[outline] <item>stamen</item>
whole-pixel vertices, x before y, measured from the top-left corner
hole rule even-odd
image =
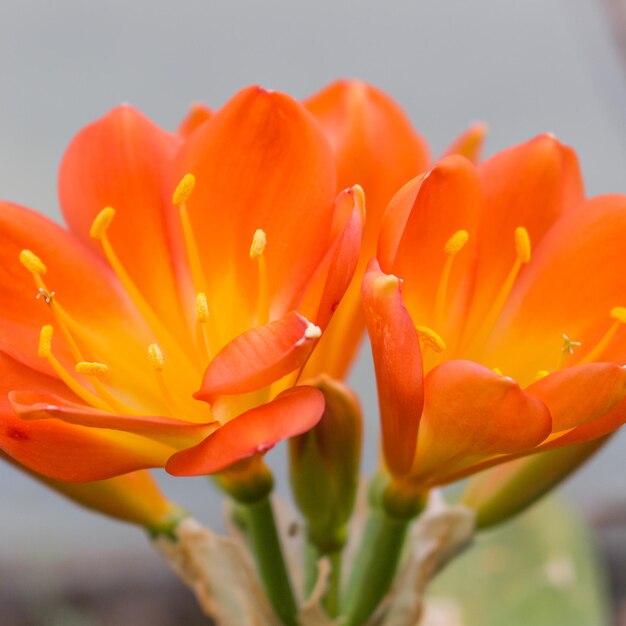
[[[100,241],[108,262],[135,306],[154,334],[162,340],[170,352],[180,358],[182,362],[187,363],[187,356],[180,348],[176,340],[172,338],[170,332],[161,322],[132,280],[114,250],[106,232],[115,214],[114,208],[108,207],[101,211],[94,221],[90,232],[92,236]],[[81,356],[78,361],[85,360]]]
[[[442,353],[447,348],[445,343],[438,333],[429,327],[418,325],[416,328],[422,350],[429,348],[438,353]]]
[[[195,186],[195,177],[188,173],[182,179],[174,192],[172,199],[173,204],[178,207],[182,230],[193,284],[196,292],[206,292],[206,284],[200,256],[197,244],[189,216],[186,206],[186,202],[190,196]]]
[[[31,274],[40,276],[46,273],[47,269],[44,263],[33,253],[29,250],[25,249],[20,252],[19,259],[22,264]]]
[[[160,372],[163,370],[164,362],[164,356],[162,351],[158,344],[153,343],[149,345],[148,350],[148,357],[151,365],[155,371]]]
[[[205,365],[211,359],[211,353],[207,330],[206,326],[209,319],[209,309],[206,295],[203,292],[197,293],[195,306],[196,310],[196,340],[201,359]]]
[[[81,375],[88,376],[99,376],[107,374],[109,370],[108,366],[105,364],[97,362],[92,362],[83,361],[76,363],[75,368],[76,373]]]
[[[47,360],[60,379],[65,383],[68,388],[84,401],[94,407],[109,412],[113,409],[111,406],[96,395],[86,389],[77,382],[55,357],[52,352],[52,347],[53,327],[50,325],[44,325],[41,330],[39,340],[38,355]]]
[[[535,375],[534,381],[535,380],[536,381],[541,379],[549,375],[550,372],[547,370],[539,370]]]
[[[504,376],[504,375],[501,369],[496,367],[494,368],[492,368],[492,370],[496,375],[500,376]]]
[[[469,240],[469,233],[465,230],[459,230],[452,235],[447,241],[444,247],[444,251],[446,258],[441,274],[436,294],[435,307],[435,319],[437,324],[443,324],[445,313],[447,295],[450,275],[454,260],[456,256],[463,248]]]
[[[249,253],[250,259],[257,261],[258,273],[258,323],[263,326],[269,322],[269,295],[267,271],[267,266],[264,253],[267,245],[267,239],[265,231],[258,229],[254,233]]]
[[[573,340],[566,334],[562,334],[563,341],[563,345],[561,349],[562,354],[559,366],[559,370],[564,366],[567,359],[570,355],[574,354],[576,348],[582,346],[582,342]]]
[[[102,210],[101,210],[94,220],[90,229],[89,233],[92,238],[99,241],[106,233],[116,213],[112,207],[106,207]]]
[[[516,259],[507,276],[488,313],[485,317],[480,331],[477,335],[473,345],[482,345],[489,335],[502,310],[507,299],[514,285],[522,266],[530,261],[531,257],[531,245],[528,231],[523,227],[519,227],[515,229],[514,238],[516,253]]]
[[[156,378],[162,398],[171,416],[175,417],[180,415],[173,398],[168,389],[163,376],[163,368],[165,363],[165,359],[162,351],[158,344],[153,343],[149,346],[147,351],[148,355],[148,359],[155,373]]]
[[[31,274],[38,290],[36,296],[37,299],[41,299],[49,306],[55,320],[64,337],[68,343],[73,356],[78,361],[84,360],[80,350],[70,331],[71,319],[58,302],[54,300],[56,293],[53,291],[49,291],[42,277],[46,273],[47,269],[45,265],[38,256],[28,250],[22,250],[19,255],[19,259],[22,264]]]
[[[181,180],[175,190],[172,197],[172,202],[175,206],[179,206],[187,201],[191,194],[195,185],[195,178],[192,174],[188,173]]]
[[[111,394],[105,386],[98,379],[99,376],[105,375],[109,372],[109,368],[106,364],[98,362],[92,362],[82,361],[75,364],[75,373],[91,378],[91,382],[100,396],[117,411],[121,413],[137,413],[137,411]]]
[[[265,250],[267,243],[267,239],[265,231],[261,229],[257,229],[254,234],[249,254],[250,258],[254,260],[260,258],[263,254]]]
[[[614,337],[621,325],[626,324],[626,307],[616,306],[618,307],[613,307],[609,313],[609,317],[614,320],[613,323],[604,335],[595,346],[595,347],[586,354],[579,362],[579,364],[583,364],[595,361],[606,349]]]

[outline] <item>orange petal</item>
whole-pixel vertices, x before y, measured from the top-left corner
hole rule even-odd
[[[294,387],[280,394],[273,401],[250,410],[230,421],[195,447],[176,453],[168,462],[165,470],[174,475],[202,475],[214,473],[224,469],[236,461],[271,449],[278,441],[301,434],[314,426],[320,419],[324,409],[323,393],[311,387]]]
[[[214,115],[214,112],[207,106],[201,103],[194,103],[189,109],[188,113],[178,126],[177,133],[180,136],[187,139],[193,132]]]
[[[521,378],[531,376],[538,370],[555,370],[561,366],[563,334],[583,343],[567,359],[567,365],[575,364],[593,349],[613,324],[610,314],[612,307],[625,305],[626,274],[623,270],[623,253],[626,236],[626,196],[614,195],[598,197],[585,202],[580,210],[560,220],[543,239],[514,288],[494,333],[492,349],[497,350],[497,366]],[[626,360],[626,329],[622,326],[603,353],[593,360],[612,361],[622,365]]]
[[[415,465],[412,471],[413,480],[427,484],[435,484],[446,481],[447,475],[456,473],[486,457],[496,454],[514,453],[532,449],[551,433],[551,420],[549,411],[542,401],[524,392],[512,379],[498,375],[489,369],[471,361],[451,360],[442,363],[429,372],[425,379],[424,388],[425,400]]]
[[[37,392],[59,394],[65,402],[74,402],[74,398],[59,381],[28,368],[0,352],[0,450],[31,470],[53,479],[71,482],[79,482],[99,480],[150,467],[163,466],[173,451],[171,447],[131,434],[72,425],[56,419],[26,421],[15,415],[8,398],[9,391],[16,388],[25,388]]]
[[[212,311],[213,323],[225,342],[247,330],[257,319],[259,283],[257,263],[248,257],[255,230],[262,229],[266,235],[267,245],[263,254],[266,262],[271,319],[282,316],[295,307],[298,299],[326,252],[332,219],[335,193],[335,168],[331,150],[321,130],[303,107],[286,95],[252,87],[240,92],[190,137],[177,157],[176,169],[178,178],[189,171],[196,177],[196,186],[187,203],[190,219],[197,238],[207,283],[207,291],[218,305]]]
[[[193,396],[197,399],[211,402],[215,396],[224,394],[228,395],[245,393],[263,388],[303,365],[319,337],[319,330],[301,315],[294,311],[279,319],[264,326],[255,327],[231,341],[217,354],[206,369],[200,390]]]
[[[7,395],[16,415],[26,420],[38,420],[56,418],[70,424],[95,428],[114,430],[140,435],[171,446],[178,447],[192,445],[209,434],[213,429],[214,422],[207,424],[199,424],[165,417],[140,415],[122,415],[109,413],[80,404],[68,401],[54,394],[29,391],[12,391]]]
[[[170,199],[171,190],[165,187],[168,164],[180,143],[179,138],[162,130],[129,105],[116,108],[100,119],[85,128],[73,139],[62,160],[59,175],[59,195],[64,216],[72,231],[100,253],[100,243],[90,238],[89,231],[95,217],[105,206],[112,206],[116,211],[116,215],[107,233],[117,253],[133,280],[159,315],[167,321],[172,329],[181,328],[181,315],[166,226],[166,212],[174,212]]]
[[[143,384],[141,375],[132,364],[135,357],[145,361],[145,348],[152,340],[149,332],[110,270],[74,236],[43,216],[12,204],[0,203],[0,283],[3,287],[0,291],[0,349],[33,368],[52,373],[46,361],[37,355],[39,333],[44,324],[56,325],[51,311],[42,299],[36,299],[37,289],[32,278],[19,261],[19,254],[24,249],[29,249],[38,256],[47,267],[47,272],[43,277],[48,288],[56,293],[55,299],[71,317],[80,331],[81,344],[93,347],[96,354],[86,354],[85,358],[104,360],[110,366],[112,377],[135,381],[137,390],[148,398],[150,383]],[[73,368],[75,362],[61,333],[57,330],[53,346],[55,356]]]
[[[353,306],[344,299],[358,295],[351,286],[360,284],[360,279],[355,273],[362,241],[364,210],[362,192],[350,189],[340,194],[338,200],[350,201],[352,207],[347,222],[338,236],[316,278],[316,284],[307,292],[305,301],[301,304],[301,310],[306,311],[307,300],[310,308],[317,311],[313,318],[324,331],[321,339],[306,365],[304,378],[314,377],[323,373],[327,375],[342,378],[353,360],[360,344],[365,329],[361,314],[356,318],[352,314]],[[360,310],[360,298],[357,302]]]
[[[484,145],[485,136],[487,131],[487,126],[483,123],[479,122],[473,124],[456,139],[443,153],[442,158],[449,155],[458,154],[464,156],[474,163],[479,162]]]
[[[576,366],[552,373],[538,380],[525,389],[527,393],[541,400],[549,409],[552,419],[552,432],[557,433],[593,421],[605,415],[622,401],[626,392],[626,369],[610,363],[592,363],[586,365]]]
[[[363,188],[367,199],[367,220],[365,232],[363,257],[366,262],[374,255],[380,219],[387,204],[399,187],[424,170],[428,164],[428,151],[425,142],[415,130],[407,116],[395,102],[382,91],[361,81],[336,81],[305,101],[305,105],[321,125],[329,139],[336,155],[339,189],[358,184]]]
[[[330,261],[325,283],[315,321],[323,330],[327,326],[334,312],[337,308],[345,292],[353,277],[360,251],[362,239],[364,215],[364,207],[362,201],[362,194],[358,193],[352,202],[357,206],[352,210],[348,222],[331,250]],[[352,189],[348,191],[351,195],[355,195]],[[348,347],[344,343],[343,350]]]
[[[583,423],[559,436],[550,439],[540,446],[539,450],[558,448],[562,446],[581,443],[594,440],[613,432],[622,425],[626,423],[626,399],[624,399],[607,413],[593,420]]]
[[[542,135],[530,141],[500,152],[480,164],[478,169],[485,200],[481,218],[476,283],[480,288],[476,291],[468,321],[470,330],[477,326],[491,306],[516,259],[516,249],[514,243],[514,232],[517,227],[524,227],[528,232],[532,249],[536,249],[542,238],[560,216],[579,207],[584,198],[583,184],[577,158],[573,150],[561,144],[552,135]]]
[[[477,241],[477,226],[481,204],[481,199],[477,175],[474,166],[462,156],[449,156],[439,162],[423,178],[420,183],[414,182],[414,194],[408,185],[391,203],[382,225],[381,241],[391,245],[395,239],[398,243],[395,255],[389,251],[381,250],[386,259],[393,257],[393,261],[388,270],[404,280],[403,292],[405,304],[411,313],[412,318],[442,334],[446,343],[451,344],[451,333],[460,326],[453,321],[463,316],[472,285],[472,272]],[[439,285],[447,256],[445,249],[448,240],[459,230],[467,231],[469,235],[466,245],[455,256],[448,282],[446,304],[442,315],[436,315],[436,302]],[[398,226],[405,222],[400,239]]]
[[[377,263],[374,259],[370,264],[363,280],[363,303],[371,344],[376,373],[382,431],[383,449],[387,465],[391,473],[396,476],[405,474],[411,469],[417,444],[417,436],[424,398],[422,360],[418,336],[410,316],[403,304],[399,281],[396,277],[382,273]]]

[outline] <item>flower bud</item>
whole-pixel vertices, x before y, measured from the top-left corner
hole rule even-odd
[[[362,416],[360,406],[355,394],[345,385],[327,377],[320,377],[307,383],[321,390],[325,399],[325,410],[319,423],[311,430],[289,440],[290,454],[290,477],[295,500],[306,521],[309,539],[322,554],[339,550],[345,542],[346,524],[353,512],[359,477],[359,469],[362,441]]]
[[[536,454],[494,467],[475,476],[469,481],[460,501],[476,511],[476,528],[485,528],[501,523],[521,512],[563,481],[606,443],[610,435],[581,444],[571,445]]]

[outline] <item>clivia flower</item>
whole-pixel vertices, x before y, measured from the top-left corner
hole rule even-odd
[[[8,203],[0,203],[0,449],[31,470],[62,481],[94,481],[149,467],[164,467],[176,476],[212,473],[314,426],[323,412],[323,396],[316,388],[296,385],[299,372],[326,327],[354,271],[360,245],[364,198],[358,186],[336,194],[336,165],[325,134],[305,108],[287,96],[252,87],[242,90],[215,114],[194,110],[177,134],[166,133],[129,106],[119,107],[77,134],[60,164],[59,196],[68,231],[30,210]]]
[[[626,196],[612,195],[585,200],[576,154],[547,134],[499,153],[477,166],[458,156],[449,156],[403,187],[389,204],[382,221],[377,256],[368,267],[363,284],[363,298],[376,368],[385,463],[396,485],[406,492],[422,492],[494,465],[532,453],[596,439],[617,428],[626,419],[626,369],[626,274],[622,271],[626,220]]]

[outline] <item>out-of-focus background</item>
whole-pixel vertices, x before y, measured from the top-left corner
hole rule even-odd
[[[487,154],[549,130],[578,151],[589,195],[626,191],[626,66],[614,35],[620,31],[618,0],[469,0],[319,1],[275,0],[183,0],[176,3],[151,0],[81,2],[77,0],[4,0],[0,5],[0,197],[37,209],[60,220],[56,196],[56,169],[66,144],[77,130],[121,102],[130,102],[164,127],[174,129],[190,104],[199,100],[218,107],[245,84],[257,83],[304,98],[338,77],[358,77],[380,86],[398,100],[437,155],[468,123],[482,119],[490,125]],[[78,509],[9,467],[0,464],[0,625],[40,626],[170,624],[155,599],[154,588],[170,589],[171,578],[137,530]],[[563,491],[595,526],[609,556],[626,552],[622,522],[626,505],[626,431],[566,485]],[[220,522],[219,502],[204,479],[176,480],[163,477],[168,494],[215,527]],[[365,468],[375,464],[376,404],[371,370],[360,362],[351,378],[367,409],[370,436]],[[89,621],[83,599],[97,590],[107,619]],[[14,607],[25,584],[36,590],[26,618]],[[285,484],[283,449],[269,453]],[[110,602],[125,584],[132,603]],[[62,591],[69,600],[62,608],[54,604],[54,596]],[[193,604],[182,589],[174,589],[184,603]],[[112,578],[111,563],[125,565]],[[626,586],[625,580],[613,577],[613,587]],[[191,624],[192,614],[178,623]]]

